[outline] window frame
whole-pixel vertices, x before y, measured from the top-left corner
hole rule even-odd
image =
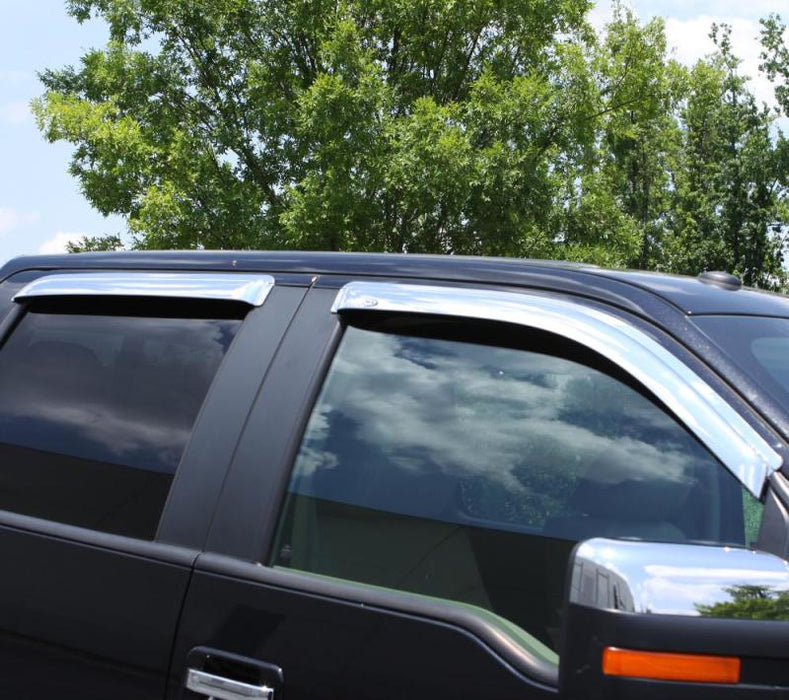
[[[509,415],[510,399],[492,400],[492,410],[476,414],[471,407],[488,399],[476,396],[475,381],[464,387],[467,376],[456,364],[501,382],[498,388],[506,398],[531,381],[556,397],[560,392],[550,382],[542,383],[542,372],[568,373],[592,382],[572,405],[573,411],[588,412],[589,391],[614,390],[615,400],[606,394],[608,409],[591,428],[582,418],[557,419],[553,440],[564,429],[600,430],[600,440],[641,440],[652,448],[690,455],[696,487],[714,483],[715,500],[706,504],[724,514],[742,500],[760,502],[685,424],[621,367],[574,341],[536,329],[447,316],[386,313],[354,315],[347,324],[312,411],[290,474],[286,498],[336,501],[337,506],[417,519],[437,520],[444,523],[547,538],[584,539],[553,521],[565,519],[591,506],[588,495],[576,501],[578,483],[589,479],[588,465],[608,459],[617,446],[569,447],[557,457],[553,447],[544,454],[535,444],[549,441],[544,429],[525,430],[529,437],[514,441],[506,453],[496,452],[496,427],[479,429],[492,414],[516,422],[517,408]],[[458,453],[449,457],[412,425],[387,438],[384,434],[391,421],[400,425],[401,400],[431,405],[431,397],[419,393],[433,381],[440,385],[435,425],[432,410],[419,417],[426,434],[440,434],[439,446],[458,439],[463,446],[466,432],[477,430],[475,442],[486,446],[468,462]],[[685,532],[686,539],[713,540],[734,546],[745,543],[736,517],[724,518],[720,526],[709,524]],[[521,500],[488,474],[492,465],[511,466],[524,458],[519,475],[529,499]],[[404,357],[414,361],[418,373],[413,390],[394,387],[388,373]],[[277,557],[290,521],[282,511],[270,564],[311,570]],[[640,471],[631,454],[609,472],[619,478],[647,476],[652,470]],[[449,491],[439,485],[435,469],[445,472],[446,482],[472,489],[448,505]],[[637,425],[661,426],[652,431],[633,430],[629,409],[650,417]],[[417,485],[435,478],[436,499],[410,496],[431,487]],[[332,462],[348,463],[348,472],[334,471],[319,455],[333,452]],[[333,430],[315,416],[336,412],[338,417]],[[324,481],[310,479],[315,462],[326,467]],[[384,402],[381,412],[363,402],[377,393]],[[564,485],[550,487],[539,476],[554,473]],[[447,376],[433,366],[451,355]],[[379,339],[389,339],[397,350],[377,350]],[[413,459],[413,469],[397,469],[400,459]],[[624,521],[648,516],[635,512],[619,516]],[[361,383],[360,405],[354,401],[354,385]],[[642,456],[655,470],[663,460]],[[541,459],[525,459],[527,444]],[[506,514],[501,511],[503,497],[514,508]],[[693,519],[684,519],[679,528],[693,527]],[[589,510],[593,518],[606,518],[606,513]],[[515,425],[502,432],[512,437]],[[382,466],[381,480],[372,474]]]
[[[315,278],[274,359],[251,412],[223,487],[204,552],[197,560],[196,569],[210,575],[224,576],[322,598],[329,604],[373,606],[396,615],[408,615],[457,628],[471,635],[532,681],[554,687],[558,681],[558,667],[547,664],[522,647],[508,631],[465,606],[448,601],[427,601],[416,594],[383,590],[360,582],[331,580],[313,574],[270,567],[268,564],[288,485],[304,433],[347,325],[341,314],[331,312],[345,286],[360,283],[359,278],[325,275]],[[760,439],[784,455],[786,447],[735,390],[685,346],[650,321],[621,308],[568,293],[484,284],[441,283],[441,291],[464,290],[485,299],[489,292],[506,292],[525,300],[560,300],[563,304],[607,314],[615,323],[633,328],[663,348],[718,393]],[[414,279],[367,278],[377,284],[426,287],[414,284]],[[286,401],[273,411],[268,397],[284,394]],[[378,307],[364,302],[361,313]],[[787,519],[773,525],[787,529]],[[440,308],[429,313],[442,316]]]
[[[469,294],[483,300],[477,318],[508,323],[491,312],[490,295],[504,294],[506,299],[521,304],[559,304],[563,307],[607,317],[615,327],[627,327],[698,380],[698,384],[716,395],[736,417],[739,427],[765,446],[772,462],[769,473],[776,474],[787,452],[787,446],[731,385],[688,348],[647,319],[608,304],[565,293],[478,284],[417,285],[411,280],[388,279],[362,282],[357,278],[323,276],[314,280],[286,335],[261,388],[260,395],[284,395],[288,404],[276,411],[267,410],[265,399],[255,401],[228,475],[207,542],[208,551],[257,562],[268,560],[286,490],[309,418],[320,393],[346,326],[343,313],[337,311],[337,300],[343,298],[344,290],[370,284],[392,288],[434,289],[443,294]],[[386,310],[364,301],[369,295],[363,293],[361,309],[353,309],[354,314]],[[254,526],[241,529],[236,523],[242,513],[254,520]],[[678,415],[674,418],[697,438],[699,433]],[[443,316],[441,307],[435,306],[420,313]],[[762,501],[767,489],[767,471],[758,496]],[[608,358],[626,374],[633,376],[616,358]],[[590,344],[581,336],[575,341],[588,348]],[[420,315],[418,311],[402,309],[404,315]],[[455,317],[475,319],[464,312]]]
[[[0,526],[134,554],[153,557],[181,564],[191,564],[204,545],[220,489],[242,428],[271,359],[306,291],[304,284],[276,288],[274,276],[260,274],[208,273],[185,271],[151,277],[155,273],[100,270],[90,272],[42,271],[30,282],[31,271],[21,271],[3,281],[2,286],[19,284],[14,279],[21,276],[26,284],[13,297],[10,309],[0,320],[0,351],[26,313],[30,302],[38,299],[75,297],[89,302],[91,298],[133,298],[155,311],[157,299],[178,300],[212,299],[246,304],[249,308],[213,379],[194,423],[177,468],[153,540],[144,540],[0,509]],[[146,285],[144,293],[134,294],[135,279]],[[162,295],[155,294],[156,284],[164,283]],[[221,280],[219,296],[214,285]],[[86,284],[93,280],[101,280],[100,284]],[[84,313],[92,313],[88,302]]]

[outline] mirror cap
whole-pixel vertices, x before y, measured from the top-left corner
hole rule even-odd
[[[570,558],[559,654],[559,695],[562,700],[645,700],[649,698],[746,698],[772,697],[777,687],[789,689],[789,564],[775,555],[729,546],[594,538],[577,544]]]
[[[679,615],[765,619],[789,619],[789,564],[777,556],[744,548],[714,545],[663,543],[595,538],[579,543],[571,557],[568,602],[594,608],[648,614]],[[760,605],[752,606],[754,600],[759,601]]]

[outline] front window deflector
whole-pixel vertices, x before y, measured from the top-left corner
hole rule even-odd
[[[352,311],[393,312],[482,319],[531,327],[556,334],[585,346],[613,362],[639,382],[664,404],[722,463],[755,497],[760,497],[769,475],[781,467],[782,459],[733,407],[705,381],[653,338],[621,318],[601,310],[562,299],[497,290],[428,286],[379,282],[353,282],[341,288],[331,310],[336,313]]]

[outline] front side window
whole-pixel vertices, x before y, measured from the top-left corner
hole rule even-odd
[[[227,317],[226,308],[205,306],[200,309],[169,303],[140,309],[124,303],[102,304],[96,300],[90,309],[70,303],[33,304],[0,351],[0,509],[99,530],[152,540],[175,471],[211,381],[239,325],[238,315]]]
[[[471,330],[455,322],[418,322],[392,317],[373,325],[348,327],[309,422],[292,475],[271,560],[274,565],[471,604],[506,618],[554,650],[557,645],[567,560],[574,543],[593,536],[628,537],[681,542],[692,540],[744,543],[755,536],[760,506],[701,444],[660,405],[613,366],[584,348],[549,334],[531,330],[479,324]]]
[[[789,413],[789,319],[752,316],[712,315],[706,316],[702,315],[692,320],[724,352],[770,395]]]

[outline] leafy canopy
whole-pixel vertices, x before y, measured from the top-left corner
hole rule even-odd
[[[84,55],[79,66],[45,71],[41,77],[47,91],[34,107],[45,138],[73,143],[71,169],[87,198],[100,212],[125,214],[137,248],[304,248],[535,256],[693,272],[711,265],[743,274],[748,282],[772,287],[782,283],[782,237],[786,232],[789,149],[773,127],[774,115],[756,103],[732,53],[727,28],[714,28],[718,52],[689,70],[669,58],[662,21],[644,23],[616,5],[613,20],[599,37],[586,22],[587,0],[71,0],[67,8],[78,22],[101,16],[110,26],[110,42]],[[763,38],[765,71],[775,81],[778,101],[787,110],[785,83],[789,65],[779,17],[765,19]]]

